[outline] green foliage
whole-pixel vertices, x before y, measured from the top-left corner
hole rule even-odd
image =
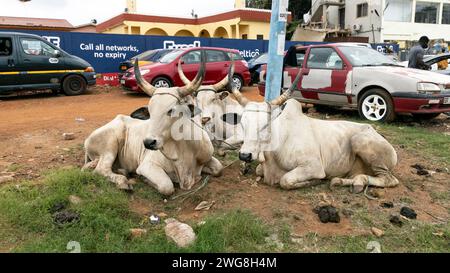
[[[125,193],[121,192],[112,184],[102,177],[89,172],[82,172],[75,169],[51,172],[43,183],[37,185],[30,182],[24,182],[17,186],[9,186],[0,188],[0,222],[1,232],[0,245],[18,245],[12,250],[19,252],[68,252],[66,247],[69,242],[75,241],[80,243],[82,252],[220,252],[259,251],[259,245],[264,243],[264,238],[267,233],[265,225],[253,215],[244,211],[233,211],[225,214],[209,216],[204,225],[194,227],[198,238],[195,244],[187,249],[178,249],[174,243],[168,241],[164,233],[163,224],[155,226],[144,222],[140,217],[129,210],[129,196]],[[59,226],[53,223],[51,208],[60,203],[66,204],[66,209],[76,212],[80,215],[80,221]],[[149,230],[146,236],[136,239],[130,239],[130,228],[144,228]],[[68,201],[71,194],[80,197],[82,202],[76,205],[72,204]],[[160,197],[144,192],[140,189],[142,195],[155,198],[158,203]]]

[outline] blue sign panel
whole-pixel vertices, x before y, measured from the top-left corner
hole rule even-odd
[[[17,32],[29,33],[45,37],[49,41],[69,53],[84,59],[90,63],[98,73],[117,73],[119,68],[119,63],[129,59],[145,51],[155,49],[176,49],[196,47],[218,47],[235,49],[239,50],[242,57],[247,60],[258,56],[263,53],[268,51],[269,41],[265,40],[220,39],[216,38],[181,37],[114,34],[82,33],[68,32],[45,31],[17,30]],[[395,52],[399,52],[399,46],[394,44],[373,44],[372,47],[381,52],[385,53],[386,46]],[[316,42],[300,42],[286,41],[286,50],[293,45],[300,45],[321,44]]]

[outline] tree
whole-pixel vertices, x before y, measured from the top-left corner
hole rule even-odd
[[[263,9],[271,9],[271,4],[272,0],[246,0],[246,7],[252,8]]]
[[[311,0],[289,0],[289,11],[291,11],[293,19],[293,21],[301,21],[303,17],[303,14],[307,13],[311,8]],[[246,0],[246,7],[252,8],[263,9],[271,9],[272,1],[273,0]]]
[[[290,40],[297,27],[303,20],[303,15],[309,12],[311,8],[311,0],[289,0],[289,10],[292,15],[292,19],[291,23],[287,27],[287,32],[286,39]],[[246,7],[252,8],[263,9],[271,9],[272,0],[246,0]]]

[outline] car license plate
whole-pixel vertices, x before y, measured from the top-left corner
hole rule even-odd
[[[444,100],[444,104],[450,104],[450,97],[445,97]]]
[[[125,85],[125,80],[121,80],[120,83],[123,85]]]

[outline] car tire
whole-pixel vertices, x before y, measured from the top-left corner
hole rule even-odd
[[[87,88],[87,84],[85,80],[82,76],[78,75],[69,75],[69,76],[65,78],[62,84],[62,88],[64,93],[68,96],[74,96],[83,94],[86,90]]]
[[[394,106],[392,99],[389,94],[385,91],[381,89],[371,89],[362,95],[364,96],[359,99],[358,104],[358,110],[361,117],[371,121],[390,122],[394,120],[396,116]]]
[[[173,87],[173,86],[172,82],[168,79],[164,77],[157,77],[152,81],[152,85],[157,88],[169,88]]]
[[[439,116],[442,113],[426,113],[422,114],[416,113],[418,114],[412,114],[414,118],[421,120],[430,120],[435,118]]]
[[[237,85],[239,91],[241,91],[244,86],[244,83],[242,79],[239,75],[233,75],[232,79],[234,87],[235,86]]]

